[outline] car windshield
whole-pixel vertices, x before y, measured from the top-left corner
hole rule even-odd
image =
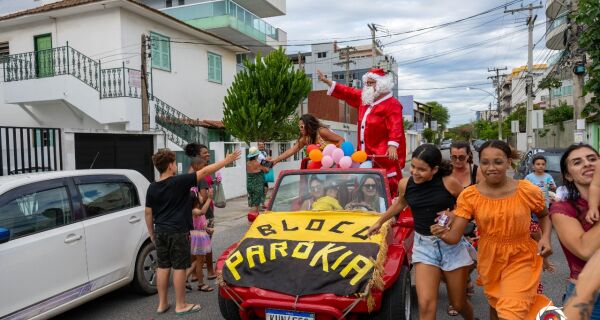
[[[273,199],[271,210],[276,212],[313,211],[356,211],[384,213],[388,206],[387,194],[384,187],[382,176],[377,173],[363,173],[342,171],[338,173],[322,173],[316,172],[302,172],[286,174],[282,177]]]
[[[543,154],[546,159],[546,171],[559,172],[560,172],[560,161],[561,155],[559,154]]]

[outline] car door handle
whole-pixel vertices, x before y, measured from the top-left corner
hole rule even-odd
[[[64,243],[70,243],[81,240],[82,239],[82,235],[81,235],[70,234],[65,238]]]
[[[131,224],[139,222],[141,220],[140,218],[136,216],[131,216],[133,217],[130,217],[128,221],[130,222],[128,223],[133,223]]]

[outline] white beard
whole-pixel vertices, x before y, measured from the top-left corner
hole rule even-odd
[[[376,91],[374,86],[366,86],[364,87],[363,87],[361,96],[363,105],[369,105],[373,104],[376,95]]]

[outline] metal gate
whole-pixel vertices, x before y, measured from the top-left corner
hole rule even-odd
[[[63,169],[62,156],[62,139],[61,130],[57,128],[10,127],[6,127],[0,126],[0,176],[32,172],[55,171]]]

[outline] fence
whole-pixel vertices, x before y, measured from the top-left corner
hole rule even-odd
[[[31,172],[50,171],[63,170],[62,151],[62,140],[61,130],[56,128],[5,127],[0,127],[0,176]]]

